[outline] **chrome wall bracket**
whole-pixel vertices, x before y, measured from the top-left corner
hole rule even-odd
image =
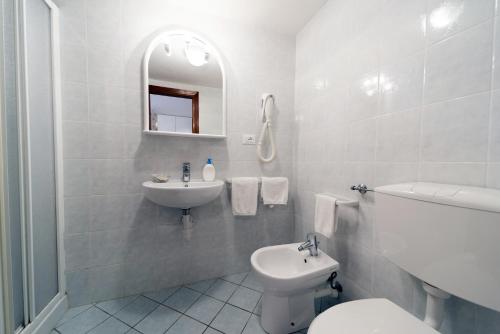
[[[368,186],[364,184],[359,184],[351,186],[351,190],[360,192],[361,194],[365,194],[365,193],[370,191],[370,192],[375,190],[371,189],[368,189]]]

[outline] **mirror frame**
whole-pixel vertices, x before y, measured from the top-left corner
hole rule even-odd
[[[196,138],[216,138],[223,139],[227,137],[227,83],[226,72],[223,60],[220,53],[213,43],[202,36],[189,30],[181,29],[170,29],[161,32],[155,36],[149,44],[144,54],[142,70],[143,72],[143,133],[154,135],[159,135]],[[154,50],[169,36],[175,34],[183,34],[187,36],[190,36],[203,42],[208,46],[210,54],[214,56],[218,62],[221,69],[222,79],[222,134],[185,133],[166,131],[154,131],[149,129],[150,116],[149,95],[149,61]]]

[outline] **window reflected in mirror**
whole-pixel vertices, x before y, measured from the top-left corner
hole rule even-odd
[[[199,133],[199,92],[184,90],[168,87],[149,85],[150,117],[150,129],[156,131],[176,132],[185,133]]]
[[[224,83],[223,72],[217,52],[212,46],[188,33],[177,33],[163,33],[152,42],[149,58],[146,52],[147,70],[147,94],[146,98],[148,105],[146,130],[162,133],[183,134],[197,134],[221,136],[225,136]]]

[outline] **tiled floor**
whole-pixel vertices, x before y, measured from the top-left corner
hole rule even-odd
[[[262,288],[252,273],[241,273],[223,277],[218,279],[207,280],[184,286],[147,293],[137,296],[127,297],[69,309],[54,330],[52,334],[78,334],[82,333],[105,334],[141,333],[146,334],[221,334],[261,334],[265,333],[260,324],[260,301],[262,294]],[[307,333],[306,329],[296,333]]]

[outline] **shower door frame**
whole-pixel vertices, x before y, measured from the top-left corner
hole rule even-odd
[[[60,47],[59,32],[59,8],[50,0],[41,0],[50,10],[52,70],[52,88],[55,173],[55,193],[57,229],[57,242],[58,292],[37,316],[35,309],[33,235],[33,224],[31,213],[32,194],[30,185],[31,173],[29,135],[29,117],[27,60],[26,27],[26,0],[18,0],[15,5],[16,27],[17,92],[18,112],[19,152],[21,215],[23,259],[24,313],[25,325],[19,332],[24,334],[39,333],[49,333],[67,309],[67,303],[65,277],[65,258],[63,241],[64,215],[62,128],[61,103]],[[17,330],[13,326],[9,307],[12,303],[12,296],[4,296],[3,311],[0,315],[0,324],[3,316],[6,333],[13,333]],[[7,270],[11,267],[9,253],[1,249],[2,257],[2,286],[7,288],[2,291],[13,291]],[[6,222],[2,219],[1,241],[5,248],[10,249],[10,243],[5,232]],[[4,184],[0,182],[1,201],[5,192]],[[4,176],[2,169],[2,182]]]

